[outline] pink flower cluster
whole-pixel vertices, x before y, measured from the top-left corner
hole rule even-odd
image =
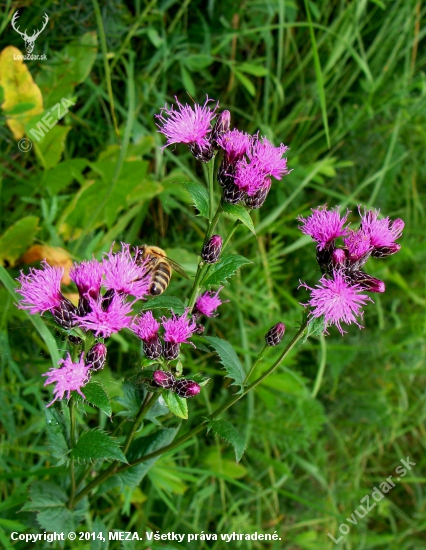
[[[218,102],[212,110],[208,105],[211,100],[207,98],[203,106],[196,104],[192,107],[188,105],[183,105],[176,99],[178,110],[165,106],[157,116],[159,132],[165,135],[167,142],[163,149],[169,145],[177,143],[187,144],[195,157],[199,160],[206,162],[210,161],[213,157],[215,149],[222,149],[224,153],[223,160],[218,172],[218,181],[224,189],[223,194],[224,200],[235,205],[243,200],[248,208],[261,208],[271,187],[271,177],[279,180],[288,173],[287,160],[283,155],[287,152],[288,148],[282,144],[276,148],[266,137],[261,137],[257,134],[250,135],[237,129],[230,130],[230,112],[225,110],[218,116],[215,126],[211,126],[213,118],[217,115]]]
[[[336,325],[341,334],[345,332],[341,325],[342,322],[349,324],[355,323],[362,329],[358,319],[363,317],[362,307],[372,298],[362,292],[384,293],[386,283],[373,277],[364,271],[364,266],[370,257],[383,258],[394,254],[400,250],[401,246],[395,242],[402,234],[404,223],[400,218],[392,222],[388,217],[379,219],[379,210],[358,209],[361,219],[360,227],[355,230],[350,229],[347,224],[348,211],[342,217],[339,206],[330,210],[324,205],[312,210],[312,214],[308,218],[298,217],[301,223],[300,230],[311,237],[317,244],[317,260],[323,275],[314,289],[303,283],[299,284],[311,292],[310,300],[304,305],[313,308],[309,316],[316,318],[324,317],[325,325]],[[343,237],[343,246],[337,248],[336,241],[339,237]]]

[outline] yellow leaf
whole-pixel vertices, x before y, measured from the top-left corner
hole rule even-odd
[[[69,254],[65,249],[58,247],[52,247],[45,245],[33,245],[24,254],[21,259],[25,264],[30,264],[45,259],[50,266],[64,267],[64,273],[62,279],[62,283],[66,285],[70,284],[71,280],[69,276],[69,271],[72,266],[72,260]]]
[[[39,88],[34,82],[32,77],[27,67],[24,63],[22,59],[14,59],[15,56],[22,56],[21,52],[16,48],[12,46],[7,46],[0,54],[0,84],[4,90],[4,102],[1,107],[5,111],[6,117],[6,121],[16,140],[19,140],[24,136],[25,132],[24,124],[34,116],[43,112],[43,101],[41,92]],[[33,105],[33,107],[18,114],[7,114],[8,111],[15,110],[21,104]]]

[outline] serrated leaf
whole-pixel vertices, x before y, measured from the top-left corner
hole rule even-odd
[[[312,316],[308,324],[306,332],[301,343],[305,343],[309,336],[319,336],[325,332],[326,328],[325,317],[324,315],[317,318]]]
[[[6,261],[12,266],[28,248],[32,243],[38,230],[38,226],[39,218],[33,216],[29,216],[21,219],[7,229],[4,234],[0,237],[0,263],[4,263]]]
[[[171,413],[182,419],[188,419],[188,413],[187,400],[178,396],[178,395],[173,392],[169,390],[163,390],[162,393],[163,398]]]
[[[59,414],[55,409],[51,409],[45,408],[44,411],[46,419],[46,431],[48,443],[52,456],[60,460],[59,464],[65,462],[69,451],[65,434],[65,427]]]
[[[230,385],[239,385],[242,389],[246,375],[242,365],[235,351],[229,342],[221,338],[206,336],[205,339],[215,350],[218,354],[225,369],[229,377],[233,379],[236,383]]]
[[[142,310],[167,309],[173,310],[176,314],[180,315],[184,313],[185,307],[181,299],[177,297],[171,296],[158,296],[158,297],[151,299],[144,303]]]
[[[21,511],[38,511],[43,509],[43,508],[55,506],[64,506],[67,500],[67,494],[63,489],[54,483],[45,481],[41,482],[35,482],[30,488],[29,492],[30,502],[25,503]]]
[[[170,444],[174,439],[179,430],[180,426],[173,428],[164,428],[148,436],[139,438],[133,441],[127,454],[129,463],[137,460]],[[136,487],[159,458],[159,456],[141,463],[118,474],[122,485],[132,488]]]
[[[194,202],[194,205],[198,210],[201,216],[209,218],[209,197],[207,189],[203,185],[192,182],[182,182],[180,183],[189,194]]]
[[[79,439],[76,445],[71,452],[70,457],[75,460],[83,462],[98,460],[116,460],[126,462],[126,458],[115,439],[99,429],[93,429],[83,434]]]
[[[92,381],[87,384],[82,390],[87,400],[85,400],[76,392],[72,393],[77,402],[81,403],[85,401],[103,411],[107,416],[111,417],[112,411],[110,402],[109,397],[104,388],[100,383],[96,381]]]
[[[254,226],[250,215],[246,208],[242,204],[233,205],[227,202],[223,202],[223,210],[225,213],[235,217],[241,221],[254,235],[256,235]]]
[[[226,441],[234,447],[236,458],[237,463],[241,460],[246,446],[245,440],[242,435],[238,432],[234,426],[225,420],[211,420],[208,425],[208,429],[212,429],[215,434]]]
[[[231,254],[226,254],[222,256],[220,261],[210,267],[208,277],[204,283],[205,286],[220,284],[224,283],[228,278],[234,275],[237,269],[244,265],[253,263],[243,256]]]

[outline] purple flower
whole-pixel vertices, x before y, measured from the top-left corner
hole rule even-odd
[[[21,275],[17,279],[21,285],[21,289],[16,289],[16,292],[20,293],[23,297],[18,306],[21,309],[27,309],[32,314],[40,313],[60,307],[61,303],[64,298],[61,293],[61,279],[64,272],[64,268],[52,267],[45,261],[41,261],[42,269],[38,269],[30,268],[30,274],[25,276],[21,270]]]
[[[215,293],[213,291],[209,291],[199,296],[196,302],[196,308],[198,312],[208,317],[212,317],[218,307],[223,303],[218,296],[223,287],[222,285]]]
[[[196,325],[193,321],[191,317],[187,317],[190,308],[187,308],[182,316],[178,316],[172,312],[172,318],[168,319],[166,317],[162,317],[163,326],[165,330],[164,339],[165,341],[173,344],[190,343],[188,340],[197,329]]]
[[[148,342],[153,339],[157,337],[158,332],[160,324],[153,316],[152,311],[147,311],[147,312],[135,317],[131,326],[131,330],[143,341]]]
[[[349,260],[354,262],[358,260],[367,254],[372,251],[371,241],[369,235],[360,229],[356,231],[350,230],[347,237],[344,239],[344,243],[348,250]]]
[[[235,130],[229,131],[217,140],[218,144],[225,152],[226,161],[228,165],[233,164],[242,158],[249,150],[253,139],[250,135],[244,132],[234,129]]]
[[[130,254],[130,245],[122,243],[122,252],[113,253],[112,248],[103,261],[103,265],[105,276],[105,280],[104,285],[107,289],[134,296],[138,299],[142,299],[149,294],[149,288],[151,281],[150,275],[147,272],[145,264],[139,264],[135,258]]]
[[[167,142],[163,149],[168,146],[175,143],[196,144],[200,148],[205,148],[210,145],[208,135],[211,131],[211,122],[215,115],[218,104],[212,110],[207,104],[214,100],[207,98],[203,106],[196,104],[192,107],[187,104],[183,106],[175,96],[178,107],[178,111],[174,109],[173,104],[169,110],[167,104],[161,110],[160,115],[156,115],[161,124],[157,124],[159,131],[167,137]]]
[[[361,211],[359,206],[361,218],[361,226],[364,233],[370,237],[371,245],[378,248],[383,247],[392,247],[395,243],[394,241],[400,237],[404,228],[404,222],[400,219],[396,219],[393,223],[388,217],[378,220],[379,210],[372,210],[368,211],[364,208],[364,215],[361,215]]]
[[[287,158],[282,158],[288,147],[281,143],[279,147],[275,147],[266,137],[262,137],[261,140],[254,140],[251,150],[248,155],[252,163],[256,163],[266,175],[272,176],[279,180],[283,177],[281,176],[288,174],[287,162]]]
[[[265,184],[265,180],[267,179],[267,175],[263,168],[260,164],[255,162],[249,163],[246,158],[244,158],[237,163],[235,178],[235,183],[238,188],[243,191],[249,196],[255,195]]]
[[[85,330],[90,330],[94,331],[96,337],[101,336],[105,339],[112,334],[118,332],[122,329],[130,326],[131,322],[131,318],[127,316],[132,311],[132,303],[124,302],[120,295],[115,294],[109,302],[108,306],[105,311],[102,306],[102,300],[96,301],[90,298],[89,301],[91,311],[84,316],[76,316],[78,325]]]
[[[332,262],[333,266],[338,267],[344,266],[346,263],[346,255],[345,251],[341,248],[338,248],[333,250],[331,257]]]
[[[48,377],[45,382],[44,386],[49,384],[56,383],[56,387],[53,391],[55,397],[52,402],[47,405],[48,408],[58,399],[63,399],[66,392],[69,400],[71,391],[77,391],[84,399],[85,396],[80,389],[90,380],[90,366],[86,366],[83,358],[85,353],[81,354],[80,359],[78,363],[73,363],[69,354],[65,360],[61,359],[58,364],[63,365],[59,368],[53,368],[43,375]]]
[[[314,289],[308,286],[304,282],[299,284],[311,292],[311,297],[307,304],[301,304],[306,307],[309,306],[314,308],[309,315],[315,318],[320,317],[324,315],[326,324],[334,324],[343,335],[345,331],[341,328],[341,321],[348,324],[355,323],[359,328],[363,328],[358,322],[356,318],[358,316],[362,317],[363,313],[361,307],[365,305],[367,301],[372,301],[371,298],[364,294],[360,294],[364,289],[358,284],[351,284],[341,271],[337,270],[333,272],[333,279],[328,279],[325,275],[321,278],[318,285]]]
[[[302,232],[312,237],[318,244],[318,248],[322,250],[335,239],[341,236],[346,236],[348,231],[347,228],[343,227],[346,222],[349,211],[346,214],[342,219],[340,215],[340,207],[337,207],[333,210],[328,210],[326,205],[310,210],[312,210],[312,214],[307,218],[300,217],[296,218],[304,225],[298,227]]]
[[[103,268],[102,264],[93,258],[91,261],[84,261],[79,264],[75,263],[69,274],[72,281],[73,280],[77,287],[81,297],[90,297],[94,299],[98,297],[102,282]]]

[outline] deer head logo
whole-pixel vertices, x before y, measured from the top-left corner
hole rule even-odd
[[[26,33],[26,29],[23,33],[18,29],[20,28],[15,26],[20,12],[16,11],[13,17],[11,22],[12,26],[16,32],[20,34],[25,42],[25,47],[28,54],[32,53],[34,47],[35,41],[41,33],[45,28],[49,20],[48,16],[45,12],[43,19],[43,24],[42,28],[38,31],[33,31],[33,35],[29,37]]]

